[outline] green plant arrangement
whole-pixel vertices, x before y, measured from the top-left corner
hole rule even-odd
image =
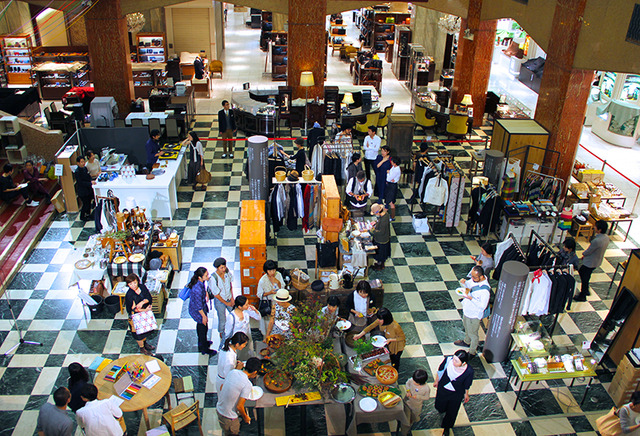
[[[303,301],[297,303],[291,317],[289,325],[289,334],[285,339],[284,345],[277,350],[272,359],[277,366],[290,374],[294,380],[294,389],[299,390],[307,389],[322,390],[328,390],[336,384],[347,381],[347,376],[340,364],[339,354],[333,350],[333,342],[329,334],[333,323],[321,314],[321,304]]]
[[[373,351],[374,347],[371,342],[371,339],[364,339],[363,338],[356,340],[354,343],[354,351],[355,349],[357,355],[360,355],[368,352]]]

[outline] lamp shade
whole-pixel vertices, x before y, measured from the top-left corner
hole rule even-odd
[[[299,86],[305,87],[309,87],[314,86],[314,80],[313,73],[310,71],[303,71],[302,73],[301,71],[300,84]]]
[[[343,103],[348,104],[352,104],[354,103],[353,94],[350,92],[345,92],[342,102]]]
[[[469,106],[473,105],[472,98],[470,94],[465,94],[460,104],[467,106]]]

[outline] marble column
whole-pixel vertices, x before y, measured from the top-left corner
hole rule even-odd
[[[581,134],[593,74],[592,70],[573,69],[574,58],[582,23],[581,19],[587,0],[557,0],[552,27],[554,31],[551,35],[534,118],[550,132],[548,149],[560,152],[560,160],[555,175],[567,182],[570,177]],[[548,154],[544,165],[555,167],[557,161]]]
[[[301,71],[312,71],[314,79],[315,86],[308,88],[308,95],[309,99],[317,97],[324,98],[324,85],[326,42],[326,0],[315,1],[301,0],[289,0],[288,29],[288,84],[293,87],[294,98],[305,98],[305,88],[299,86]]]
[[[497,20],[480,20],[483,0],[470,0],[467,18],[462,20],[461,29],[458,40],[458,45],[454,76],[454,81],[452,87],[450,105],[459,104],[465,94],[471,94],[473,103],[474,121],[474,128],[482,125],[493,52]],[[466,28],[473,34],[473,40],[464,38]]]
[[[134,90],[126,19],[121,10],[120,0],[100,0],[86,13],[85,22],[87,33],[87,40],[92,62],[92,79],[94,84],[96,96],[114,96],[121,116],[128,114],[131,101],[134,100]]]

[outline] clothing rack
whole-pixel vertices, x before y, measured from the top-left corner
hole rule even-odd
[[[559,178],[533,170],[527,170],[523,179],[523,183],[525,182],[530,174],[532,174],[557,181],[560,185],[559,193],[563,193],[564,189],[565,181]],[[556,201],[560,199],[561,195],[558,195],[558,197]],[[522,186],[520,186],[520,193],[522,190]],[[555,205],[558,206],[558,204]]]
[[[528,259],[530,252],[531,249],[533,244],[531,242],[532,242],[534,237],[540,242],[541,242],[546,249],[552,254],[554,258],[558,258],[558,252],[555,251],[553,247],[540,236],[535,230],[531,230],[530,238],[529,240],[530,242],[528,246],[527,251],[527,255],[526,259]],[[536,266],[530,266],[530,268],[534,268]]]
[[[350,156],[354,151],[352,143],[346,143],[340,142],[342,143],[329,142],[325,141],[321,146],[324,154],[325,155],[332,153],[336,153],[340,155],[345,158]]]
[[[421,162],[426,164],[426,166],[432,169],[439,176],[441,175],[440,172],[435,165],[426,155],[417,159],[417,162]],[[414,172],[412,192],[415,193],[416,191],[416,187],[418,182],[415,176],[415,170]],[[412,202],[410,206],[410,213],[413,214],[414,203],[417,203],[420,199],[418,194],[415,202]]]
[[[521,247],[519,243],[515,237],[512,233],[510,233],[506,236],[512,240],[514,245],[518,251],[526,262],[527,256],[525,256],[524,252]]]
[[[569,274],[573,274],[573,265],[554,265],[532,266],[528,267],[533,271],[542,270],[550,271],[548,270],[564,270],[564,269],[568,270]],[[552,323],[551,327],[549,331],[550,338],[553,338],[553,333],[557,324],[560,313],[560,311],[554,315],[554,319]]]

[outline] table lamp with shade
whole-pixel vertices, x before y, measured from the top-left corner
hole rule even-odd
[[[464,106],[463,112],[465,108],[466,109],[468,116],[472,116],[472,110],[473,112],[472,105],[473,105],[472,98],[470,94],[464,94],[462,101],[460,102],[460,106]]]
[[[304,135],[307,136],[308,118],[308,88],[315,85],[314,80],[313,73],[310,71],[302,71],[300,79],[300,86],[305,88],[305,124]]]
[[[342,102],[345,106],[346,110],[346,113],[349,114],[349,105],[354,103],[353,94],[350,92],[345,92]]]

